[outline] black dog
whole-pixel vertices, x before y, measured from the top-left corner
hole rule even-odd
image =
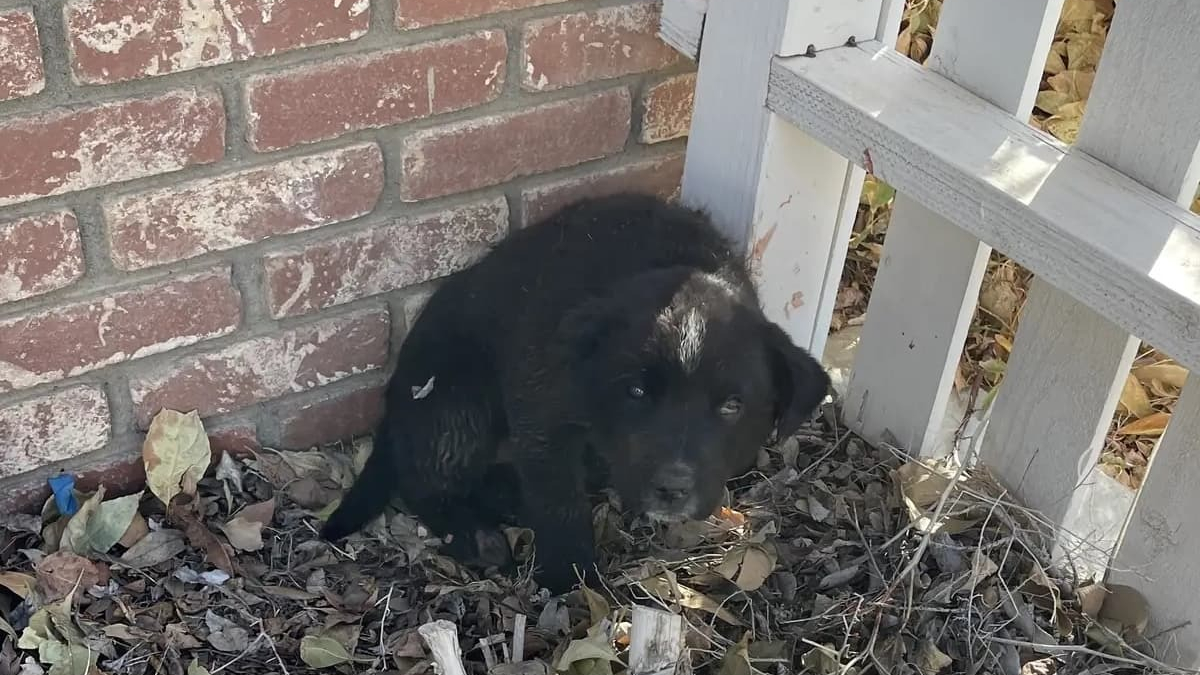
[[[628,510],[665,518],[705,518],[719,505],[725,481],[749,469],[773,431],[788,436],[816,410],[831,383],[821,365],[764,317],[745,265],[702,213],[646,196],[626,194],[577,202],[540,223],[509,235],[476,265],[447,279],[430,298],[401,348],[387,394],[386,412],[365,470],[321,532],[330,541],[348,535],[382,512],[394,495],[438,535],[452,534],[451,554],[471,557],[498,526],[508,506],[516,506],[519,523],[534,530],[538,581],[555,593],[569,590],[577,580],[572,568],[590,569],[595,555],[587,487],[612,487]],[[515,504],[503,495],[518,480]]]

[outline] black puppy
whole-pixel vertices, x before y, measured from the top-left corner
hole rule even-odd
[[[447,279],[430,298],[402,345],[387,393],[386,416],[376,433],[374,450],[363,472],[321,532],[330,541],[351,534],[380,513],[395,495],[438,535],[453,535],[450,553],[470,558],[501,522],[506,505],[518,507],[517,520],[534,531],[539,582],[555,593],[570,590],[576,579],[573,568],[590,569],[595,555],[587,487],[612,487],[628,510],[664,518],[705,518],[719,505],[725,481],[749,469],[773,431],[788,436],[813,413],[827,392],[830,381],[820,364],[765,318],[745,266],[704,214],[648,196],[625,194],[580,201],[543,221],[509,236],[474,266]],[[501,494],[519,480],[515,505]]]

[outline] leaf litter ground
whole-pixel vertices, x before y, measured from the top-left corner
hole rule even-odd
[[[705,522],[666,524],[629,522],[606,500],[593,510],[603,585],[552,599],[529,579],[530,532],[508,531],[515,554],[524,561],[519,577],[476,576],[437,552],[440,541],[403,513],[393,513],[337,546],[318,539],[317,530],[370,452],[365,442],[310,452],[261,451],[239,460],[225,454],[214,460],[198,416],[165,411],[155,419],[144,447],[148,489],[126,497],[79,493],[60,477],[41,515],[0,517],[0,675],[323,673],[385,672],[410,675],[438,672],[420,628],[440,619],[456,627],[466,672],[476,675],[611,675],[628,671],[632,607],[652,607],[681,615],[686,649],[677,671],[729,675],[816,673],[1180,673],[1155,662],[1141,643],[1147,620],[1144,602],[1132,589],[1082,583],[1067,569],[1051,564],[1052,533],[1031,513],[1010,502],[985,473],[908,461],[895,451],[869,447],[837,426],[832,408],[798,435],[761,452],[757,469],[731,483],[727,505]]]

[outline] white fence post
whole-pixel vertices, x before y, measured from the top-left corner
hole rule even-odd
[[[991,247],[901,193],[897,195],[851,376],[844,413],[848,424],[874,444],[891,435],[906,449],[930,456],[950,449],[935,446],[989,256]],[[934,71],[1024,121],[1031,111],[1063,0],[954,0],[943,5],[928,65]]]
[[[878,30],[895,30],[902,0],[753,0],[709,0],[701,45],[695,104],[683,179],[682,202],[708,210],[721,228],[745,250],[753,266],[767,316],[781,324],[798,344],[820,356],[863,178],[863,171],[765,109],[771,58],[777,55],[794,55],[843,45],[851,36],[859,40],[875,39]],[[882,38],[892,42],[894,34]]]
[[[1139,341],[1124,330],[1049,284],[1034,282],[983,442],[983,459],[1023,501],[1072,533],[1062,544],[1076,546],[1085,563],[1103,567],[1116,544],[1133,496],[1099,471],[1096,463]],[[1195,63],[1200,62],[1200,4],[1187,0],[1122,0],[1117,7],[1074,152],[1084,151],[1166,197],[1186,206],[1196,190],[1200,136],[1200,116],[1178,112],[1200,109]],[[1176,481],[1196,474],[1197,448],[1194,421],[1197,415],[1195,395],[1182,400],[1139,497],[1138,512],[1168,514],[1171,522],[1191,532],[1190,545],[1179,547],[1173,556],[1160,556],[1158,572],[1183,585],[1177,587],[1163,579],[1142,586],[1167,616],[1194,616],[1194,610],[1184,600],[1200,582],[1200,568],[1193,561],[1179,567],[1180,556],[1194,557],[1200,545],[1200,526],[1193,515],[1200,501],[1186,501],[1196,485]],[[1130,564],[1146,552],[1124,544],[1121,559]],[[1154,536],[1145,523],[1130,522],[1130,531],[1144,530],[1135,540]],[[1184,643],[1200,644],[1200,626],[1194,626]],[[1126,225],[1136,231],[1138,221]]]

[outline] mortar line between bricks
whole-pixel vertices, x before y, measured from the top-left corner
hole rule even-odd
[[[0,103],[0,123],[12,113],[40,112],[59,106],[73,107],[129,97],[151,96],[172,89],[211,86],[219,82],[235,84],[257,75],[282,71],[298,66],[322,64],[337,59],[412,46],[489,29],[521,28],[526,22],[560,15],[597,10],[609,7],[645,3],[653,0],[574,0],[473,17],[459,21],[404,30],[388,25],[385,31],[372,19],[367,33],[357,39],[311,46],[183,71],[104,84],[75,84],[70,74],[68,43],[62,21],[62,2],[42,3],[27,0],[26,4],[42,7],[42,13],[37,15],[39,32],[44,35],[48,27],[53,28],[52,40],[42,39],[43,52],[49,49],[54,56],[58,76],[52,88],[50,73],[47,73],[47,88],[38,95]],[[372,1],[372,15],[376,14],[380,0]],[[54,21],[45,21],[46,16],[54,16]]]
[[[228,154],[217,161],[126,181],[120,181],[76,191],[48,196],[0,207],[0,222],[57,208],[69,207],[78,200],[97,196],[106,201],[157,189],[263,166],[313,154],[318,154],[361,142],[401,142],[405,137],[437,127],[451,125],[479,118],[518,112],[540,106],[594,95],[611,89],[626,88],[648,73],[638,73],[615,78],[591,81],[580,85],[548,92],[520,92],[520,96],[502,96],[481,105],[386,126],[360,129],[337,137],[263,153],[249,153],[243,158],[232,158]]]
[[[232,333],[160,353],[115,364],[75,376],[41,384],[29,388],[0,394],[0,408],[38,397],[53,389],[85,384],[101,386],[112,376],[128,376],[135,371],[157,369],[164,362],[219,351],[234,344],[311,325],[322,321],[369,310],[374,305],[388,309],[392,343],[389,348],[389,363],[409,327],[405,319],[405,304],[425,287],[438,284],[444,277],[409,285],[298,315],[273,319],[265,306],[265,297],[259,291],[263,286],[259,278],[234,276],[235,285],[242,294],[243,314],[239,325]],[[671,141],[641,147],[602,159],[544,174],[538,174],[509,182],[519,201],[525,190],[595,173],[602,173],[640,162],[667,159],[685,149],[683,139]],[[366,218],[309,230],[308,245],[337,239],[393,222],[393,218],[384,217],[380,220]],[[494,187],[485,190],[457,194],[437,200],[438,204],[422,209],[421,215],[432,215],[456,207],[449,204],[464,205],[488,200],[502,195]],[[258,298],[262,313],[252,320],[246,309],[248,295]],[[260,255],[247,253],[257,268],[256,273],[261,273]],[[513,221],[514,214],[510,211],[510,231],[519,229],[521,221]],[[274,246],[275,252],[299,246]],[[267,249],[267,240],[251,246]],[[239,265],[225,258],[223,262],[229,263],[236,269]],[[202,265],[199,269],[211,269],[211,265]],[[372,220],[362,224],[358,220]]]
[[[6,221],[61,208],[76,210],[78,216],[87,211],[93,215],[78,219],[83,236],[106,244],[93,246],[93,250],[107,250],[107,234],[100,207],[89,212],[86,206],[90,200],[107,202],[154,190],[180,186],[186,183],[267,167],[280,162],[339,150],[366,142],[378,142],[384,154],[386,179],[383,194],[372,213],[359,218],[395,211],[398,218],[428,203],[440,203],[444,198],[414,202],[403,201],[398,198],[400,162],[396,161],[397,147],[408,134],[472,119],[528,110],[533,105],[498,105],[473,108],[454,115],[443,115],[399,128],[370,129],[316,144],[297,146],[281,151],[254,157],[249,163],[226,161],[194,167],[185,170],[38,200],[20,210],[0,209],[0,220]],[[140,270],[123,271],[115,269],[106,261],[95,260],[81,280],[69,287],[43,295],[16,301],[0,308],[0,320],[11,314],[17,314],[88,295],[97,289],[152,279],[170,269],[182,273],[188,270],[197,271],[220,259],[274,240],[288,240],[307,233],[299,232],[268,239],[237,248],[211,252],[194,258]],[[538,105],[562,102],[622,88],[646,75],[639,74],[589,83],[584,86],[529,97]],[[613,156],[619,157],[633,148],[627,143],[624,151]],[[315,228],[321,230],[332,226]]]
[[[254,260],[271,253],[336,237],[360,227],[368,228],[398,220],[426,217],[442,211],[500,197],[500,186],[489,186],[480,189],[412,203],[396,202],[398,209],[382,209],[380,204],[371,212],[350,220],[268,238],[235,248],[209,252],[193,257],[136,270],[115,272],[112,276],[87,278],[71,286],[41,295],[0,305],[0,322],[67,304],[97,300],[105,295],[123,292],[158,283],[167,283],[171,277],[191,275],[231,266],[237,260]]]
[[[236,269],[239,262],[248,269],[240,278],[234,273],[235,284],[243,294],[243,308],[247,303],[247,293],[257,298],[254,321],[271,323],[275,320],[265,308],[264,284],[261,260],[265,256],[347,236],[357,230],[365,231],[400,220],[418,219],[446,210],[488,200],[503,195],[509,198],[510,227],[524,220],[513,220],[514,214],[524,218],[521,196],[525,190],[566,179],[619,168],[624,165],[668,156],[685,148],[686,138],[649,145],[636,144],[610,156],[547,172],[520,177],[503,184],[416,202],[401,202],[396,196],[386,204],[383,197],[372,212],[356,218],[303,231],[274,236],[236,248],[208,252],[202,255],[128,272],[112,271],[111,275],[97,275],[92,271],[83,280],[65,288],[0,306],[0,321],[73,303],[94,301],[104,296],[133,290],[158,283],[168,283],[172,277],[203,273],[225,267]]]
[[[0,393],[0,407],[5,407],[39,397],[56,390],[82,384],[101,386],[118,372],[134,378],[140,371],[157,370],[172,361],[181,361],[212,352],[218,352],[228,347],[259,338],[275,336],[295,330],[302,330],[326,321],[330,321],[356,314],[370,314],[388,310],[385,294],[378,294],[304,314],[275,321],[258,322],[250,325],[243,324],[228,334],[206,339],[162,352],[112,364],[91,371],[20,389]],[[400,289],[387,293],[398,293]]]

